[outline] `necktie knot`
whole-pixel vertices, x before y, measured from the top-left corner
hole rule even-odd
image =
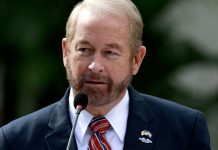
[[[95,133],[99,133],[103,134],[104,133],[108,130],[109,130],[111,126],[108,120],[104,117],[100,116],[101,117],[93,117],[93,118],[90,123],[89,126],[92,132]]]
[[[104,117],[94,117],[91,121],[89,125],[90,130],[91,129],[93,133],[89,141],[89,146],[88,150],[112,150],[112,149],[109,144],[104,135],[105,132],[109,129],[110,129],[111,126],[107,119]]]

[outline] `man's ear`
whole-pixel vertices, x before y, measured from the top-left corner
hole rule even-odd
[[[135,53],[133,59],[132,64],[133,62],[132,67],[132,74],[135,75],[136,75],[140,67],[145,55],[146,55],[146,50],[145,46],[140,46],[139,50]]]
[[[67,55],[69,54],[69,50],[67,40],[68,39],[64,38],[62,40],[62,48],[63,62],[64,66],[66,66],[67,62]]]

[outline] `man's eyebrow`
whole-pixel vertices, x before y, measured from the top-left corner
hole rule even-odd
[[[89,41],[85,40],[80,40],[76,43],[81,44],[88,45],[92,45],[91,44]]]
[[[106,46],[117,49],[120,49],[120,46],[116,43],[109,43],[107,44],[106,45]]]
[[[79,45],[82,46],[83,45],[84,46],[88,46],[92,47],[92,45],[89,41],[85,40],[80,40],[78,41],[77,41],[75,46],[78,47]]]

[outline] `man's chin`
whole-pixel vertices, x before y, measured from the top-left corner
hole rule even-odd
[[[99,95],[108,95],[108,92],[106,88],[92,87],[94,88],[88,87],[84,88],[78,89],[76,91],[74,88],[74,94],[82,93],[87,94],[88,97],[99,97]]]
[[[103,90],[99,88],[94,88],[92,89],[88,89],[84,91],[84,93],[91,97],[96,97],[96,98],[104,96],[107,96],[108,98],[109,94],[106,90]]]
[[[88,94],[89,93],[97,93],[95,92],[100,93],[104,93],[108,92],[109,87],[107,87],[109,86],[105,84],[101,85],[97,85],[87,84],[82,87],[84,88],[81,88],[81,90]]]

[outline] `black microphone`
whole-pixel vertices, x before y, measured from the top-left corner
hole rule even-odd
[[[88,102],[88,98],[86,94],[82,93],[80,93],[76,95],[74,99],[74,106],[76,109],[76,114],[80,114],[81,110],[84,110],[87,106]]]
[[[75,128],[77,123],[78,117],[81,111],[85,109],[87,106],[88,102],[88,98],[86,94],[82,93],[79,93],[75,96],[74,101],[74,106],[76,110],[75,115],[76,115],[75,122],[74,121],[73,125],[70,135],[67,146],[66,150],[69,150],[71,145],[72,138],[75,131]]]

